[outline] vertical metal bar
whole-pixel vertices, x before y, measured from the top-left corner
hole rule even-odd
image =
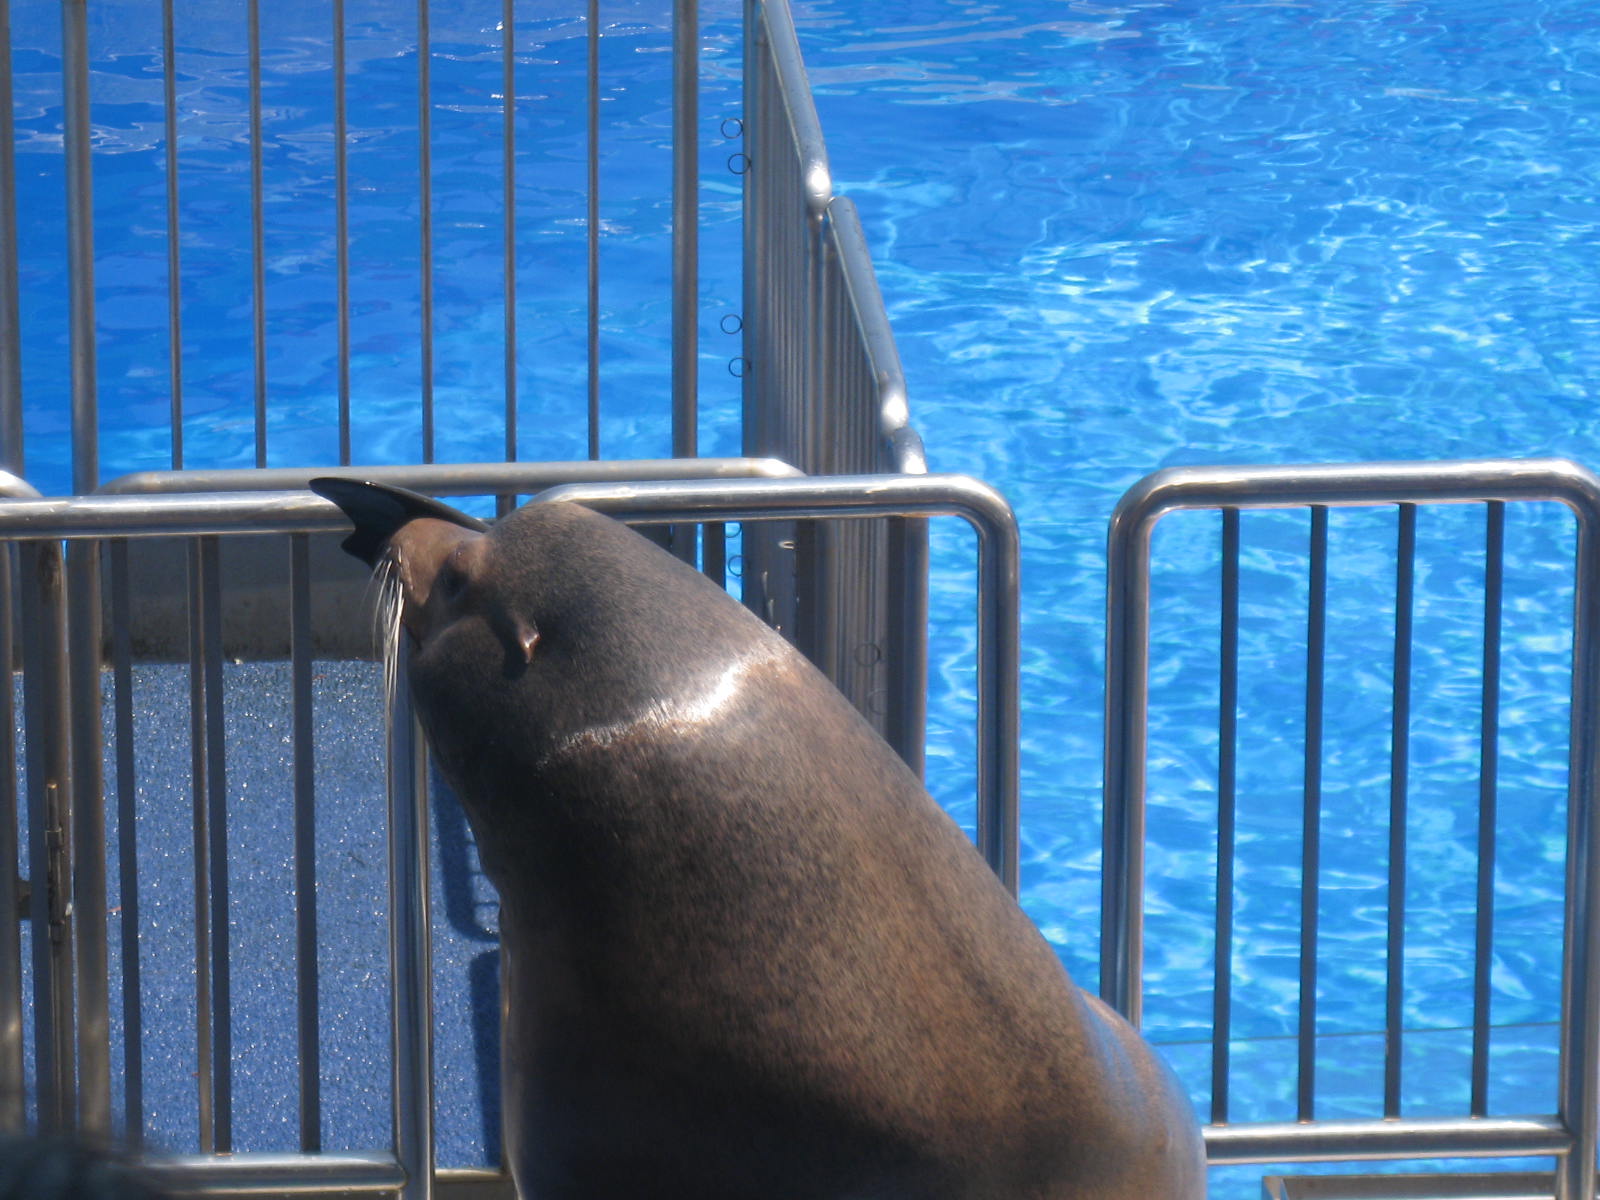
[[[74,1118],[74,981],[70,910],[71,794],[67,707],[68,683],[64,573],[59,542],[23,542],[22,626],[25,685],[26,762],[30,835],[29,862],[35,1028],[34,1056],[39,1128],[46,1131],[71,1130]]]
[[[431,171],[431,48],[429,26],[429,0],[418,0],[418,162],[419,184],[421,348],[422,459],[426,464],[434,461],[434,315]]]
[[[1018,795],[1020,730],[1019,719],[1020,659],[1020,548],[1015,520],[992,534],[977,524],[979,598],[977,672],[979,680],[994,680],[992,695],[985,687],[978,690],[978,765],[977,828],[979,847],[1013,897],[1019,889],[1019,830]]]
[[[1100,994],[1103,1000],[1137,1026],[1141,1010],[1142,935],[1141,908],[1148,705],[1150,525],[1119,510],[1113,516],[1107,544],[1106,669]]]
[[[1300,1122],[1314,1120],[1316,1048],[1316,996],[1320,851],[1320,825],[1326,625],[1327,555],[1328,512],[1324,506],[1312,506],[1311,515],[1306,677],[1304,769],[1302,824],[1303,849],[1299,978],[1298,1065],[1297,1111]]]
[[[230,894],[227,837],[226,751],[221,614],[221,578],[219,538],[211,536],[199,539],[202,568],[201,604],[204,644],[207,817],[209,839],[211,960],[212,1029],[214,1093],[213,1129],[215,1153],[232,1152],[231,973],[229,911]]]
[[[248,50],[252,244],[252,285],[253,307],[255,442],[255,465],[259,468],[267,466],[267,389],[264,200],[261,102],[262,98],[259,0],[247,0]]]
[[[63,32],[64,140],[66,161],[72,394],[73,487],[77,494],[87,494],[98,486],[98,422],[96,369],[91,141],[87,38],[87,0],[63,0],[61,7]]]
[[[24,474],[19,276],[14,151],[13,81],[9,9],[9,0],[0,0],[0,467],[20,477]]]
[[[599,183],[599,46],[600,36],[598,0],[586,0],[587,50],[587,208],[586,213],[587,271],[588,458],[600,459],[600,336]]]
[[[317,931],[312,641],[311,637],[309,536],[295,533],[290,539],[290,643],[293,711],[294,831],[299,1079],[300,1149],[310,1152],[322,1149],[321,1130],[318,950]]]
[[[1487,1116],[1491,1003],[1491,976],[1494,918],[1494,873],[1496,857],[1496,836],[1503,587],[1505,504],[1499,500],[1486,504],[1485,577],[1480,742],[1479,800],[1477,885],[1476,890],[1472,1073],[1470,1112],[1472,1116]]]
[[[888,625],[894,669],[888,731],[890,744],[919,778],[925,774],[925,747],[927,691],[928,574],[928,527],[925,519],[895,518],[889,521],[887,564],[891,601]]]
[[[15,599],[13,562],[15,542],[0,543],[0,665],[4,665],[0,681],[0,1132],[18,1132],[24,1128],[24,1022],[20,924],[25,918],[21,905],[20,842],[16,760],[13,619]],[[0,100],[9,105],[9,93],[0,88]]]
[[[394,1151],[408,1179],[400,1194],[403,1200],[427,1200],[433,1191],[431,952],[425,751],[408,689],[403,684],[394,690],[394,701],[389,716],[387,764],[389,851],[390,937],[394,1079]],[[402,681],[408,665],[409,648],[402,638],[399,665]]]
[[[166,239],[168,278],[168,347],[170,386],[171,465],[174,470],[183,470],[185,453],[183,411],[182,310],[176,71],[176,57],[173,0],[162,0],[163,43],[163,88],[165,145]]]
[[[701,537],[702,551],[701,569],[703,573],[720,587],[726,587],[727,577],[727,537],[728,527],[725,523],[716,522],[703,524]]]
[[[1224,1124],[1228,1121],[1231,1029],[1231,975],[1233,932],[1233,893],[1236,815],[1239,613],[1240,510],[1228,507],[1222,510],[1221,619],[1219,662],[1219,746],[1212,1067],[1210,1120],[1214,1124]]]
[[[203,607],[205,565],[198,538],[188,542],[189,610],[190,745],[191,759],[194,951],[195,955],[197,1100],[200,1152],[214,1153],[215,1082],[213,1068],[213,1028],[210,848],[207,770],[206,640]]]
[[[351,461],[350,361],[349,235],[348,231],[349,191],[348,185],[347,72],[344,0],[333,0],[334,143],[335,196],[336,302],[337,311],[339,463],[347,466]]]
[[[1554,1200],[1586,1200],[1596,1194],[1596,1157],[1600,1147],[1600,956],[1596,949],[1596,923],[1600,918],[1600,755],[1600,530],[1593,505],[1579,513],[1575,577],[1568,799],[1568,840],[1559,1095],[1558,1106],[1562,1122],[1575,1138],[1571,1151],[1558,1162]]]
[[[1398,505],[1398,527],[1391,747],[1391,756],[1384,1091],[1384,1116],[1399,1117],[1401,1108],[1402,1043],[1403,1033],[1407,792],[1409,767],[1409,741],[1416,509],[1414,504]]]
[[[504,279],[504,392],[505,429],[504,456],[506,462],[516,462],[518,449],[517,401],[517,328],[515,127],[515,47],[514,0],[502,0],[501,20],[503,32],[502,124]]]
[[[698,0],[674,0],[673,42],[672,341],[672,456],[693,458],[698,452],[698,221],[699,91]],[[682,524],[668,529],[668,548],[685,562],[695,563],[698,528]]]
[[[73,881],[74,929],[78,979],[78,1129],[88,1136],[104,1138],[110,1135],[110,1052],[107,872],[102,725],[101,549],[99,541],[74,541],[67,549],[73,825]]]
[[[122,979],[124,1114],[123,1142],[134,1149],[142,1145],[144,1132],[142,983],[140,948],[140,907],[137,832],[137,781],[135,773],[131,653],[131,595],[127,541],[110,542],[112,613],[112,649],[117,783],[120,932]]]
[[[742,450],[747,454],[764,439],[764,430],[756,418],[755,351],[759,338],[759,295],[756,270],[761,242],[757,239],[758,222],[759,178],[762,167],[760,123],[763,111],[766,74],[759,0],[743,0],[742,49],[743,63],[740,117],[746,164],[741,180],[741,267],[740,356],[745,368],[740,384]],[[752,579],[743,581],[747,596],[754,591]]]
[[[673,457],[694,457],[697,452],[698,277],[698,118],[698,0],[675,0],[673,36],[673,168],[672,267],[673,310],[672,331]]]

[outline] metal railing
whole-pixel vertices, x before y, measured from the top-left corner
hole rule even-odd
[[[249,232],[235,260],[213,280],[179,225],[215,150],[181,148],[195,103],[180,87],[184,25],[170,0],[118,10],[117,36],[160,68],[160,190],[123,227],[166,228],[164,281],[156,267],[139,278],[164,335],[139,342],[140,378],[165,377],[172,470],[208,466],[187,425],[210,396],[196,369],[197,278],[245,314],[226,363],[248,390],[249,427],[227,459],[289,465],[278,412],[298,404],[328,425],[327,440],[308,460],[350,465],[373,398],[352,377],[352,358],[370,334],[358,295],[374,281],[350,255],[367,167],[351,148],[413,128],[405,118],[371,129],[362,124],[375,85],[359,59],[358,31],[347,29],[344,0],[318,9],[329,39],[307,62],[330,82],[329,111],[314,118],[316,136],[329,135],[332,187],[314,170],[293,189],[297,224],[325,224],[332,236],[294,256],[273,221],[272,161],[285,113],[274,109],[260,6],[253,0],[238,13],[239,119],[233,142]],[[745,15],[744,119],[726,121],[744,140],[731,161],[744,178],[742,357],[745,455],[780,459],[811,475],[925,471],[921,441],[910,425],[903,376],[854,207],[833,193],[822,137],[785,0],[751,0]],[[518,169],[516,127],[536,101],[547,118],[548,98],[517,94],[538,21],[502,0],[499,22],[471,60],[474,86],[496,97],[487,128],[499,138],[498,188],[482,197],[483,252],[499,255],[499,273],[482,303],[504,309],[498,403],[472,409],[481,458],[519,459],[532,414],[551,427],[549,406],[576,389],[575,380],[550,381],[553,355],[528,356],[520,342],[554,340],[585,358],[587,455],[601,457],[602,44],[611,32],[590,0],[581,30],[587,60],[581,104],[564,117],[587,134],[582,185],[532,188]],[[926,530],[914,522],[876,529],[824,525],[804,533],[758,527],[747,549],[749,602],[815,660],[916,769],[920,769],[925,705]],[[404,49],[382,92],[415,111],[415,147],[390,164],[416,202],[415,226],[384,262],[385,308],[415,306],[415,406],[386,407],[402,453],[431,464],[451,427],[437,398],[450,383],[451,261],[435,246],[435,198],[445,166],[429,4],[396,7],[391,34]],[[60,387],[71,396],[71,492],[90,494],[103,482],[100,360],[130,355],[130,337],[96,323],[95,168],[88,0],[60,5],[62,215],[69,352]],[[670,454],[690,458],[699,452],[700,195],[700,23],[693,0],[673,0]],[[26,478],[18,252],[12,136],[0,151],[0,465]],[[274,308],[275,255],[303,258],[308,292],[326,292],[337,340],[328,377],[308,388],[275,365],[283,338],[304,316]],[[576,243],[580,226],[587,277],[583,341],[528,304],[529,255],[557,234]],[[11,7],[0,4],[0,112],[12,120]],[[571,191],[583,204],[532,220],[525,209]],[[667,543],[687,559],[697,552],[668,531]]]
[[[744,450],[748,456],[781,458],[811,475],[925,472],[922,440],[910,426],[904,380],[855,207],[834,193],[828,159],[788,6],[780,0],[750,0],[746,7],[744,356]],[[926,625],[926,528],[915,521],[868,529],[824,524],[802,534],[781,525],[756,530],[745,546],[747,602],[805,650],[920,774],[926,691],[925,651],[915,640]]]
[[[1559,1160],[1553,1187],[1557,1200],[1587,1200],[1595,1194],[1597,1142],[1600,1138],[1600,963],[1594,938],[1600,929],[1600,695],[1600,478],[1564,459],[1334,466],[1177,468],[1151,474],[1126,494],[1112,518],[1108,554],[1105,831],[1101,994],[1137,1024],[1141,1009],[1151,536],[1157,521],[1177,509],[1216,508],[1223,512],[1218,751],[1217,960],[1212,1013],[1212,1122],[1204,1132],[1212,1163],[1473,1157],[1554,1156]],[[1483,899],[1494,869],[1494,810],[1505,505],[1535,501],[1561,503],[1576,517],[1564,937],[1557,1111],[1523,1118],[1491,1116],[1487,1110],[1489,1019],[1488,982],[1493,916]],[[1401,1020],[1409,728],[1416,511],[1421,505],[1486,504],[1478,895],[1470,1104],[1461,1117],[1410,1117],[1401,1112],[1400,1059],[1407,1036]],[[1324,677],[1321,666],[1327,617],[1327,516],[1329,506],[1395,505],[1398,513],[1390,776],[1388,964],[1385,998],[1383,1118],[1370,1120],[1318,1120],[1311,1104],[1317,985],[1317,849]],[[1230,1124],[1227,1081],[1233,1016],[1229,962],[1233,917],[1234,828],[1240,609],[1238,516],[1241,509],[1309,507],[1311,525],[1305,728],[1306,764],[1298,1041],[1299,1103],[1295,1121]]]
[[[123,1106],[131,1127],[114,1131],[105,912],[108,859],[102,780],[75,772],[84,752],[82,722],[66,723],[65,710],[96,707],[93,699],[60,674],[65,655],[62,543],[116,560],[134,539],[193,538],[196,562],[214,562],[219,544],[242,536],[271,535],[290,559],[303,558],[311,534],[348,525],[336,508],[304,491],[33,498],[0,501],[0,549],[40,564],[24,572],[22,625],[24,644],[40,648],[24,664],[28,698],[60,707],[28,713],[31,900],[34,929],[32,983],[37,1123],[140,1141],[139,1067],[144,1052],[137,1019],[124,1021]],[[382,1152],[322,1152],[318,1128],[316,865],[306,823],[318,802],[308,766],[308,694],[297,684],[293,691],[297,962],[295,992],[302,1030],[298,1071],[302,1153],[252,1154],[232,1132],[230,979],[228,842],[229,748],[217,739],[224,701],[220,688],[196,690],[192,716],[211,732],[197,737],[194,752],[206,760],[192,813],[196,876],[192,904],[197,992],[193,1031],[203,1152],[166,1163],[175,1180],[208,1193],[398,1191],[407,1196],[432,1195],[432,1087],[426,792],[420,742],[401,688],[386,750],[393,1145]],[[636,521],[702,523],[962,516],[979,534],[980,765],[979,840],[991,864],[1014,891],[1017,871],[1017,533],[1010,509],[992,489],[964,477],[734,479],[637,484],[568,484],[544,494],[548,502],[582,502]],[[21,1033],[25,1010],[19,943],[13,938],[0,942],[0,1094],[12,1098],[8,1125],[21,1124],[24,1081]],[[134,763],[134,730],[120,718],[128,703],[127,596],[119,591],[110,609],[117,760]],[[221,672],[219,580],[202,565],[194,621],[200,645],[191,677],[211,679]],[[124,1014],[139,1013],[139,915],[124,908],[121,995]],[[309,666],[309,573],[292,573],[296,677]],[[140,869],[132,839],[120,837],[118,866],[124,905],[139,894]],[[443,1192],[504,1188],[492,1170],[442,1172]],[[16,815],[0,805],[0,847],[16,847]],[[0,921],[17,930],[16,891],[0,888]],[[124,805],[144,779],[118,771],[117,804]],[[132,808],[123,808],[120,830],[132,829]]]

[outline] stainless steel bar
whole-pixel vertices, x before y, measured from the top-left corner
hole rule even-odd
[[[672,350],[672,452],[675,457],[694,457],[698,451],[697,423],[698,359],[698,273],[699,43],[698,0],[674,0],[673,43]]]
[[[1497,844],[1498,754],[1504,561],[1505,505],[1493,500],[1486,505],[1482,682],[1480,709],[1480,748],[1475,931],[1472,1073],[1470,1111],[1473,1116],[1487,1116],[1491,1004],[1491,976],[1494,918],[1494,876]]]
[[[1297,1051],[1297,1115],[1302,1122],[1314,1119],[1315,1098],[1318,913],[1320,870],[1320,828],[1326,638],[1328,514],[1324,506],[1311,508],[1306,662],[1304,770],[1302,810],[1302,856]]]
[[[6,668],[0,684],[0,1132],[21,1132],[26,1122],[24,1079],[24,1019],[21,926],[26,917],[22,902],[19,817],[15,731],[16,726],[13,623],[16,601],[13,546],[0,546],[0,661]],[[0,88],[0,100],[9,98]]]
[[[825,144],[807,78],[791,13],[787,5],[759,3],[759,18],[766,36],[776,83],[776,99],[780,107],[779,119],[789,126],[799,168],[805,207],[809,216],[820,224],[833,195],[833,183]],[[773,153],[778,148],[766,147],[763,153]]]
[[[14,96],[9,12],[10,0],[0,0],[0,464],[19,475],[24,470],[19,276],[15,173]]]
[[[829,228],[835,242],[848,308],[872,375],[876,402],[877,441],[887,450],[882,468],[916,474],[928,471],[922,439],[910,422],[910,410],[904,373],[857,209],[847,196],[834,196],[828,203]]]
[[[1391,1118],[1400,1116],[1403,1054],[1405,911],[1407,847],[1407,796],[1409,780],[1409,741],[1416,534],[1416,505],[1400,504],[1398,513],[1391,747],[1387,935],[1386,949],[1384,1115]]]
[[[181,258],[179,191],[176,45],[173,0],[162,0],[163,55],[164,163],[166,218],[168,349],[170,388],[171,462],[173,470],[182,470],[185,459],[184,431]]]
[[[515,0],[502,0],[501,20],[502,30],[502,173],[504,312],[504,419],[505,423],[504,458],[508,463],[518,459],[517,382],[517,342],[515,116]]]
[[[253,363],[254,367],[253,388],[255,423],[255,466],[267,466],[267,379],[264,184],[263,172],[261,46],[259,0],[248,0],[246,8],[248,52],[251,206]]]
[[[1555,1200],[1584,1200],[1596,1194],[1596,1156],[1600,1148],[1600,949],[1595,942],[1600,914],[1600,709],[1600,538],[1600,519],[1590,492],[1588,507],[1572,502],[1579,516],[1576,560],[1568,811],[1568,848],[1559,1105],[1560,1116],[1577,1137],[1573,1151],[1558,1165]]]
[[[212,960],[210,888],[211,884],[208,785],[205,625],[203,618],[205,564],[197,541],[188,545],[189,603],[190,763],[192,825],[196,1072],[199,1149],[207,1154],[215,1152],[214,1115]]]
[[[347,72],[345,0],[332,0],[333,31],[332,38],[334,105],[335,227],[337,331],[338,349],[338,393],[339,463],[348,464],[352,457],[350,374],[351,345],[349,279],[350,273],[348,216],[349,210]]]
[[[309,536],[293,534],[290,543],[290,618],[293,767],[294,779],[294,845],[300,1149],[315,1152],[322,1148],[319,996],[313,708]]]
[[[403,1200],[427,1200],[433,1190],[431,932],[429,893],[427,781],[424,745],[407,687],[396,687],[389,715],[387,762],[391,985],[394,1106],[394,1151],[407,1180],[398,1193]],[[399,669],[403,678],[410,646],[401,638]]]
[[[586,243],[587,251],[587,392],[588,454],[591,459],[600,459],[600,330],[599,181],[599,50],[600,36],[598,0],[586,0],[587,77],[586,81],[587,133]]]
[[[63,135],[66,164],[66,201],[69,272],[73,472],[74,490],[79,493],[91,492],[99,483],[91,142],[88,51],[87,46],[87,0],[62,0],[64,117]]]
[[[23,985],[22,922],[30,917],[23,900],[16,731],[16,646],[13,634],[18,608],[16,545],[0,545],[0,663],[6,668],[0,690],[0,1132],[18,1132],[26,1126]],[[13,494],[28,494],[33,489],[0,471],[0,492],[11,490]],[[0,0],[0,37],[4,36],[5,0]],[[9,90],[0,86],[0,102],[9,103]]]
[[[1142,1008],[1142,904],[1148,696],[1150,540],[1156,518],[1139,511],[1134,494],[1147,480],[1123,496],[1113,514],[1107,542],[1106,663],[1104,738],[1104,774],[1100,997],[1137,1026]]]
[[[726,587],[727,577],[727,548],[728,526],[723,523],[707,523],[702,528],[702,572],[720,587]]]
[[[74,964],[71,925],[71,769],[69,735],[66,597],[61,547],[55,542],[33,541],[22,544],[22,621],[29,839],[30,918],[32,930],[35,1083],[38,1127],[47,1133],[71,1130],[75,1116]]]
[[[756,273],[766,239],[757,236],[768,228],[759,222],[759,183],[767,169],[762,159],[760,123],[766,107],[767,71],[766,41],[760,20],[760,0],[742,0],[742,51],[743,69],[740,122],[746,164],[741,195],[741,278],[739,323],[740,359],[745,366],[740,383],[742,449],[748,452],[760,439],[760,429],[751,418],[758,410],[754,402],[756,373],[751,367],[759,333],[761,305]]]
[[[1203,1131],[1209,1161],[1213,1165],[1324,1160],[1416,1159],[1442,1157],[1557,1156],[1566,1161],[1575,1151],[1574,1135],[1556,1119],[1535,1117],[1455,1118],[1406,1118],[1390,1120],[1323,1120],[1311,1123],[1288,1122],[1206,1127]]]
[[[434,310],[431,145],[431,45],[429,27],[429,0],[418,0],[417,9],[419,227],[420,231],[420,294],[422,461],[434,461]]]
[[[404,1171],[392,1154],[338,1153],[242,1153],[224,1157],[199,1155],[165,1157],[151,1169],[156,1179],[185,1195],[271,1195],[366,1193],[395,1193],[405,1181]]]
[[[144,1141],[143,1034],[142,971],[140,940],[141,900],[139,885],[137,825],[137,780],[135,772],[129,562],[127,542],[110,542],[112,632],[119,883],[119,919],[122,989],[124,1127],[121,1133],[122,1144],[138,1149]]]
[[[369,466],[202,470],[179,472],[139,472],[114,478],[99,489],[101,495],[291,490],[304,489],[312,477],[335,475],[427,491],[435,495],[476,495],[504,492],[534,492],[563,483],[614,482],[759,477],[776,478],[801,477],[799,470],[773,458],[699,458],[691,460],[669,459],[552,462],[510,462]]]
[[[1474,503],[1490,499],[1508,501],[1551,500],[1583,513],[1594,474],[1580,464],[1561,458],[1527,458],[1250,466],[1180,467],[1157,470],[1134,485],[1123,497],[1121,519],[1147,520],[1182,507],[1294,508],[1316,505],[1357,507],[1399,503]]]
[[[1600,522],[1600,481],[1584,467],[1564,459],[1496,460],[1165,469],[1144,478],[1125,493],[1112,517],[1108,536],[1105,832],[1101,995],[1122,1013],[1137,1013],[1141,971],[1142,920],[1140,915],[1146,734],[1149,539],[1156,520],[1175,509],[1198,507],[1284,508],[1301,506],[1544,500],[1563,503],[1579,515],[1582,528]],[[1583,815],[1600,785],[1600,735],[1579,720],[1591,720],[1600,673],[1600,652],[1585,635],[1575,647],[1574,706],[1588,705],[1574,721],[1571,805],[1578,839],[1569,874],[1573,927],[1586,931],[1589,912],[1600,912],[1600,878],[1586,872],[1593,855],[1600,855],[1600,823]],[[1566,993],[1570,1009],[1594,1024],[1600,1019],[1600,957],[1585,948],[1570,963]],[[1600,1072],[1581,1065],[1596,1063],[1596,1034],[1585,1033],[1581,1020],[1564,1034],[1564,1054],[1573,1056],[1568,1081],[1587,1071],[1600,1085]],[[1591,545],[1595,560],[1580,558],[1578,629],[1591,620],[1600,628],[1600,596],[1581,573],[1585,563],[1600,577],[1600,553]],[[1595,1113],[1600,1091],[1574,1081],[1564,1094],[1564,1110],[1576,1120]]]
[[[1222,510],[1221,625],[1219,656],[1219,734],[1217,854],[1210,1121],[1215,1125],[1228,1122],[1231,1031],[1234,860],[1236,828],[1237,736],[1238,695],[1240,511],[1231,508]]]
[[[73,816],[72,888],[78,985],[77,1028],[77,1068],[78,1130],[88,1137],[109,1138],[111,1131],[111,1096],[108,937],[107,860],[103,766],[101,620],[101,547],[97,541],[76,542],[67,549],[69,666]]]
[[[154,1178],[184,1196],[311,1196],[394,1195],[405,1183],[405,1173],[392,1154],[367,1154],[344,1152],[335,1154],[243,1153],[227,1157],[177,1156],[162,1159],[150,1169]],[[510,1179],[505,1173],[482,1168],[448,1168],[435,1171],[434,1193],[445,1200],[518,1200]]]
[[[221,531],[232,533],[291,533],[343,528],[344,523],[336,507],[305,490],[266,490],[257,492],[155,493],[136,495],[101,494],[79,497],[0,501],[0,536],[40,538],[148,537],[194,535]],[[490,489],[480,484],[457,483],[455,494],[480,494]],[[450,494],[453,489],[442,486],[438,494]]]
[[[568,485],[542,494],[540,500],[581,503],[643,524],[719,520],[757,521],[820,518],[956,515],[973,525],[979,540],[979,662],[978,803],[979,846],[1001,879],[1015,894],[1018,875],[1017,839],[1019,634],[1018,627],[1019,545],[1014,515],[999,492],[971,478],[951,475],[890,475],[880,476],[653,483],[629,485]]]
[[[892,594],[888,652],[895,674],[892,678],[891,716],[886,729],[887,739],[917,776],[924,776],[928,670],[927,661],[929,549],[927,522],[909,519],[892,519],[885,569],[889,574],[889,586]]]
[[[233,1144],[230,898],[227,823],[226,735],[222,654],[220,544],[215,536],[200,539],[199,552],[202,565],[200,597],[204,644],[206,774],[211,957],[213,1117],[213,1148],[216,1153],[231,1153]]]

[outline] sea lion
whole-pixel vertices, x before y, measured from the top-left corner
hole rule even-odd
[[[1204,1195],[1204,1158],[1192,1109],[1171,1074],[1133,1028],[1070,982],[1057,957],[961,832],[869,725],[805,658],[709,580],[616,521],[574,505],[530,503],[488,528],[427,499],[345,480],[312,481],[358,525],[346,548],[397,577],[411,650],[408,682],[439,769],[461,796],[502,909],[504,1114],[508,1155],[518,1192],[528,1200],[866,1200],[1193,1200]]]

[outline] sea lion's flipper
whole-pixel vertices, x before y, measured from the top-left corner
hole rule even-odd
[[[369,566],[374,566],[384,545],[398,529],[416,518],[434,518],[480,532],[488,528],[487,523],[422,494],[393,486],[341,477],[318,477],[309,481],[310,489],[339,506],[354,523],[355,531],[341,543],[343,549]]]

